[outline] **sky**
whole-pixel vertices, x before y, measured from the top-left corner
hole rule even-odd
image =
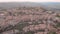
[[[60,0],[0,0],[0,2],[60,2]]]

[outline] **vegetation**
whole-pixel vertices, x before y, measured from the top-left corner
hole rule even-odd
[[[49,34],[56,34],[56,32],[54,32],[50,31],[50,32],[47,33]]]
[[[56,23],[58,24],[55,26],[60,27],[60,23]]]
[[[56,16],[60,18],[60,15],[57,14]]]
[[[32,31],[28,31],[28,32],[24,34],[34,34],[34,32]]]

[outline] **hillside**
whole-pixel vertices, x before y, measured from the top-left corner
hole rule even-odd
[[[0,12],[0,34],[60,34],[60,12],[58,13],[53,11],[45,10],[44,8],[40,7],[15,7],[17,8],[5,9],[1,9]]]

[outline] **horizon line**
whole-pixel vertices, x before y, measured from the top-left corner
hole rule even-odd
[[[45,3],[45,2],[32,2],[32,3]],[[9,3],[9,2],[0,2],[0,3]],[[53,3],[60,3],[60,2],[53,2]],[[26,2],[28,2],[27,0]],[[23,1],[24,2],[24,1]],[[20,3],[20,2],[19,3]],[[47,3],[47,2],[46,2]],[[49,2],[48,2],[49,3]]]

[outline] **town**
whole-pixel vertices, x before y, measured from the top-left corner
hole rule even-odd
[[[17,8],[5,9],[0,9],[0,34],[60,34],[60,12],[58,12],[58,13],[53,11],[47,10],[41,7],[15,7]]]

